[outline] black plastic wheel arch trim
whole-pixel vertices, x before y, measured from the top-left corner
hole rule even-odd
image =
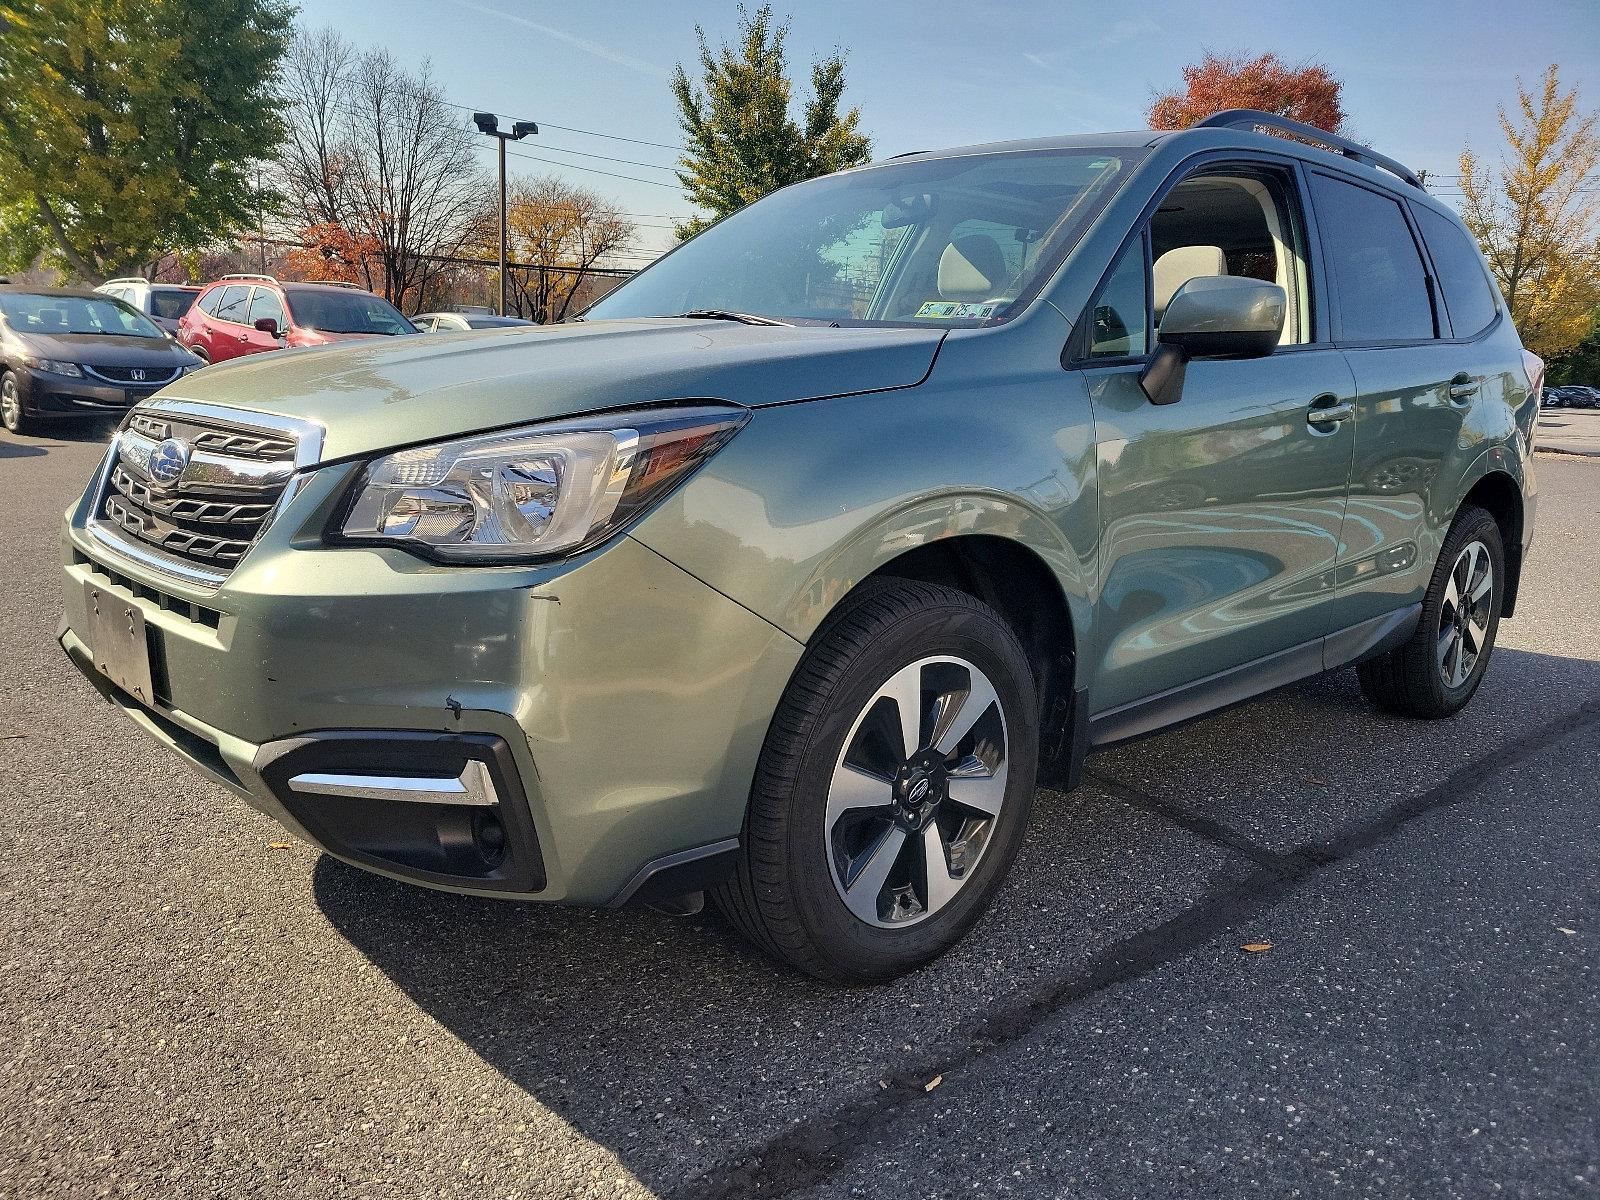
[[[730,878],[735,871],[740,847],[739,838],[733,837],[702,846],[675,852],[652,859],[639,869],[609,903],[608,907],[616,908],[633,901],[648,903],[707,889]]]

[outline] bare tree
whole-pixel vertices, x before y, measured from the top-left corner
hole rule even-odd
[[[563,321],[589,272],[599,261],[628,243],[636,230],[614,204],[594,192],[549,175],[517,181],[508,201],[508,235],[514,258],[532,264],[528,270],[515,272],[509,281],[517,312],[541,323]]]
[[[350,156],[347,145],[348,120],[342,108],[348,95],[358,52],[332,29],[313,32],[297,31],[285,62],[282,85],[289,107],[288,134],[278,156],[278,176],[292,210],[302,225],[344,224],[348,218],[346,167]]]
[[[489,196],[488,178],[475,161],[473,137],[462,114],[448,105],[425,63],[416,74],[404,70],[386,50],[357,51],[332,30],[296,36],[285,70],[285,89],[291,99],[290,136],[277,164],[294,232],[316,230],[320,241],[334,240],[335,227],[346,232],[351,243],[372,248],[355,263],[370,287],[400,307],[430,291],[448,259],[477,238]]]

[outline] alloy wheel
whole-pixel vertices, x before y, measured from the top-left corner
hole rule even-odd
[[[7,429],[15,429],[20,423],[21,410],[19,394],[14,379],[8,377],[0,386],[0,420]]]
[[[1474,541],[1464,547],[1452,568],[1444,593],[1437,636],[1436,655],[1441,675],[1446,686],[1452,689],[1460,688],[1468,681],[1479,658],[1485,650],[1494,600],[1493,563],[1487,548],[1481,541]]]
[[[825,843],[835,889],[857,919],[881,928],[899,928],[919,922],[948,905],[972,877],[995,829],[1006,791],[1008,738],[1005,712],[993,684],[976,665],[957,657],[924,658],[899,670],[880,687],[857,716],[835,766],[825,809]]]

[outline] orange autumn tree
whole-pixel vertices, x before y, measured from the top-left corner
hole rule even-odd
[[[1208,51],[1200,62],[1183,68],[1184,87],[1154,96],[1147,115],[1153,129],[1186,129],[1208,116],[1230,108],[1248,108],[1274,113],[1331,132],[1339,132],[1346,115],[1341,104],[1342,83],[1324,66],[1312,62],[1295,68],[1270,51],[1255,58],[1221,55]]]
[[[284,257],[288,269],[300,278],[357,284],[371,290],[374,283],[373,270],[380,260],[382,248],[376,237],[355,234],[338,222],[321,222],[298,231],[297,240],[302,244],[288,250]]]

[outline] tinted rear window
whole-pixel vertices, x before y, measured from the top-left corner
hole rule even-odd
[[[1328,263],[1340,341],[1360,343],[1428,339],[1436,335],[1423,262],[1399,201],[1371,190],[1314,172],[1311,184],[1324,253]]]
[[[408,334],[417,332],[397,309],[380,298],[366,292],[329,290],[291,291],[286,297],[297,325],[331,333]]]
[[[176,320],[182,317],[195,300],[196,293],[184,289],[172,288],[156,288],[151,291],[150,304],[152,315],[165,319]]]
[[[1412,209],[1432,257],[1455,337],[1471,337],[1485,329],[1494,320],[1498,307],[1493,287],[1490,282],[1477,247],[1464,230],[1445,217],[1420,205],[1413,205]]]

